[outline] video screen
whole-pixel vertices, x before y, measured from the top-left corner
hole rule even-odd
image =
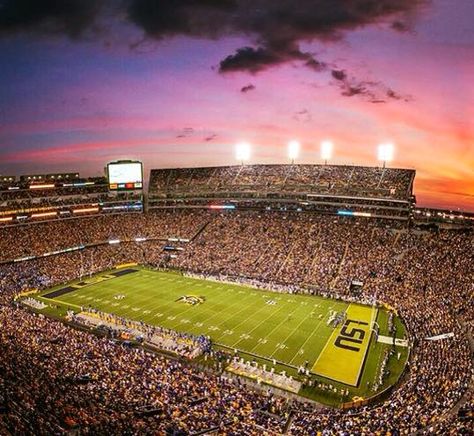
[[[143,177],[142,162],[116,162],[107,164],[109,187],[112,190],[126,190],[143,189]]]

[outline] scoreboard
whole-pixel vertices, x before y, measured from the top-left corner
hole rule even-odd
[[[143,189],[143,166],[141,162],[137,161],[119,161],[115,162],[107,163],[107,175],[110,190],[132,190]]]

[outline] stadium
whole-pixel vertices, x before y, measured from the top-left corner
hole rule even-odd
[[[0,0],[0,436],[474,436],[474,91],[474,0]]]
[[[78,172],[0,177],[0,352],[0,434],[107,434],[230,435],[471,434],[473,407],[473,352],[474,214],[417,207],[413,189],[416,171],[401,168],[306,164],[254,165],[153,169],[145,180],[141,161],[110,161],[104,177],[82,178]]]

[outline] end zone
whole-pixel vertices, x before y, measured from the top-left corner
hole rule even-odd
[[[345,322],[334,330],[314,365],[312,369],[313,373],[327,378],[353,386],[358,385],[370,341],[373,322],[376,318],[378,309],[373,307],[360,305],[351,303],[346,311],[347,318]]]

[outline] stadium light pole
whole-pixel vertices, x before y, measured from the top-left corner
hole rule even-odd
[[[386,166],[386,163],[391,161],[393,160],[394,152],[394,145],[391,143],[383,143],[385,144],[380,144],[378,147],[378,160],[383,162],[383,168],[387,167]]]
[[[324,161],[326,166],[328,161],[332,158],[333,148],[333,144],[330,140],[326,140],[321,142],[321,157]]]
[[[246,142],[241,142],[236,145],[235,151],[236,159],[241,162],[242,165],[250,159],[250,144]]]
[[[294,160],[298,158],[300,149],[300,144],[297,140],[293,140],[288,143],[288,156],[291,161],[292,165],[296,161]]]

